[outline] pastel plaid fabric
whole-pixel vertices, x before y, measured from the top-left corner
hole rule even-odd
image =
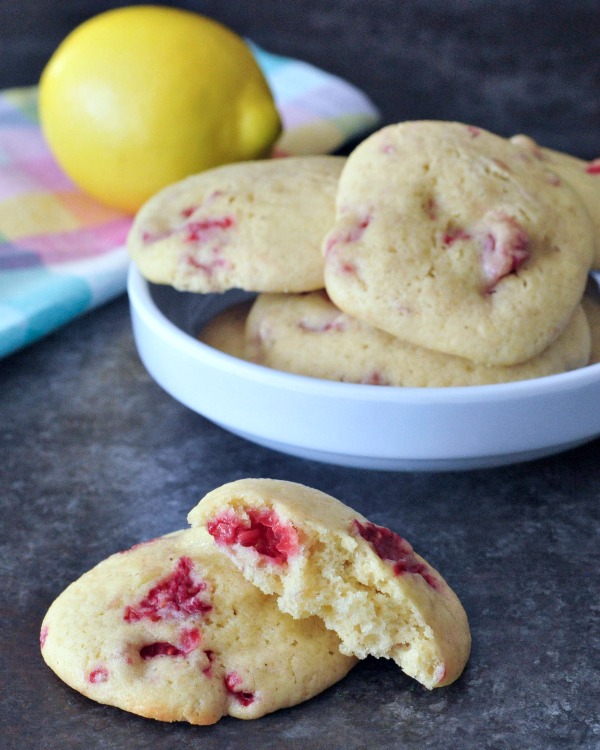
[[[124,245],[132,217],[106,207],[80,191],[57,166],[41,134],[37,116],[37,87],[0,91],[0,356],[5,356],[37,340],[78,316],[125,292],[128,258]],[[304,62],[271,54],[249,43],[269,82],[283,121],[283,133],[276,149],[277,156],[332,152],[376,127],[379,121],[378,111],[364,93],[345,81]]]

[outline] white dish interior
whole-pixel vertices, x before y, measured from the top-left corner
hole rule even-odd
[[[195,338],[202,325],[223,309],[249,296],[236,290],[222,295],[203,295],[178,292],[170,287],[148,284],[132,264],[129,273],[128,286],[134,335],[138,352],[149,373],[166,392],[186,406],[229,431],[261,445],[296,456],[341,465],[370,469],[440,471],[490,467],[529,460],[565,450],[600,436],[600,363],[572,372],[508,384],[444,388],[404,388],[332,382],[280,372],[234,358],[202,343]]]

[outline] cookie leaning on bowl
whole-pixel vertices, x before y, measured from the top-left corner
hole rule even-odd
[[[317,619],[298,621],[280,611],[274,601],[245,580],[226,557],[216,550],[212,539],[200,529],[187,529],[147,542],[107,558],[68,587],[50,606],[42,625],[40,642],[45,663],[67,684],[89,698],[149,718],[165,721],[184,721],[202,725],[215,723],[224,715],[250,720],[308,699],[344,677],[356,661],[339,653],[339,639]]]
[[[263,160],[225,165],[193,176],[165,188],[148,201],[137,214],[127,240],[129,253],[143,276],[151,282],[171,285],[179,290],[206,293],[238,288],[248,291],[297,292],[314,290],[323,287],[323,262],[320,250],[321,240],[332,223],[337,183],[345,158],[322,155]]]
[[[296,618],[318,617],[341,638],[341,652],[364,659],[368,655],[391,658],[408,674],[429,689],[450,684],[462,673],[470,652],[470,633],[466,614],[459,600],[439,573],[414,552],[410,544],[394,532],[371,523],[363,516],[329,495],[297,483],[266,479],[246,479],[227,484],[207,494],[188,515],[191,525],[205,527],[215,540],[217,548],[230,558],[246,578],[266,594],[274,595],[280,609]]]

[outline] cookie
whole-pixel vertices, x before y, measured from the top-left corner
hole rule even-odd
[[[394,532],[371,523],[363,516],[325,493],[296,483],[265,479],[244,479],[227,484],[207,494],[190,513],[188,519],[193,526],[205,527],[215,540],[216,546],[235,563],[245,577],[264,592],[275,596],[280,609],[296,618],[318,617],[340,637],[342,652],[361,658],[369,656],[392,658],[404,671],[428,688],[446,685],[458,678],[466,663],[470,649],[470,633],[466,615],[457,597],[438,572],[414,552],[410,544]]]
[[[339,181],[335,224],[324,240],[325,283],[329,296],[342,311],[411,343],[488,365],[512,365],[527,361],[547,348],[563,329],[581,300],[594,250],[592,228],[588,213],[574,190],[532,160],[523,160],[521,148],[489,132],[459,123],[417,121],[388,126],[364,140],[349,156]]]
[[[322,291],[299,295],[259,295],[247,318],[245,358],[274,369],[330,380],[391,386],[422,387],[466,386],[507,382],[534,378],[583,367],[588,364],[590,353],[590,330],[585,314],[579,304],[562,334],[543,352],[527,362],[511,366],[485,366],[465,359],[415,346],[360,321],[340,311]]]
[[[247,317],[252,305],[252,301],[235,304],[218,314],[204,325],[198,334],[198,339],[202,342],[213,348],[240,359],[246,359],[246,335],[245,330]]]
[[[356,661],[339,653],[339,639],[316,618],[298,621],[280,611],[273,600],[248,583],[219,551],[205,531],[188,529],[162,537],[109,557],[68,587],[52,604],[41,626],[42,657],[61,679],[77,691],[100,703],[108,704],[145,717],[166,721],[185,721],[195,724],[212,724],[227,715],[249,720],[310,698],[342,678]]]
[[[235,287],[250,291],[295,292],[314,290],[323,286],[323,263],[320,251],[321,240],[333,220],[335,193],[344,158],[324,155],[273,159],[225,165],[187,178],[164,189],[148,201],[137,214],[127,240],[130,255],[144,277],[155,283],[171,285],[177,289],[195,292],[221,292]]]
[[[582,305],[590,327],[591,333],[591,348],[589,364],[595,364],[600,362],[600,291],[596,281],[590,281],[582,301]]]
[[[588,211],[594,228],[595,238],[595,252],[592,264],[593,269],[600,270],[600,158],[589,161],[583,160],[565,153],[539,146],[530,136],[519,134],[510,139],[512,143],[522,149],[524,153],[555,174],[557,179],[565,179],[577,193]]]

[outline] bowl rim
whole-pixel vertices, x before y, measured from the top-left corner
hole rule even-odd
[[[274,387],[348,400],[374,401],[393,404],[421,404],[479,403],[547,397],[557,393],[584,388],[600,380],[600,363],[591,364],[571,371],[524,380],[505,383],[468,386],[414,387],[386,386],[333,381],[280,371],[240,359],[215,349],[195,338],[171,321],[162,311],[152,297],[150,283],[141,274],[133,262],[129,266],[127,287],[130,303],[136,311],[157,334],[197,361],[202,361],[211,367],[237,373],[241,377]]]

